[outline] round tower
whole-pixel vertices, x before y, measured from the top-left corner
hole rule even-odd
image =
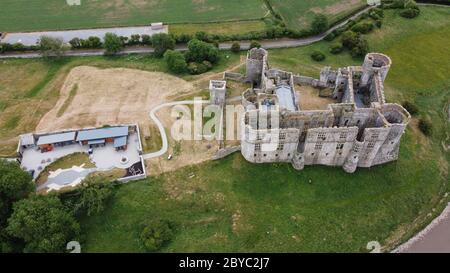
[[[364,62],[362,66],[363,74],[361,78],[361,85],[364,86],[368,84],[372,78],[375,72],[380,73],[383,83],[389,70],[392,63],[391,59],[386,55],[379,53],[370,53],[365,56]]]

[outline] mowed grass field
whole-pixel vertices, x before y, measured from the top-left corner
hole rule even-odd
[[[443,111],[450,102],[450,81],[448,77],[450,50],[447,46],[450,42],[450,8],[422,7],[421,16],[413,20],[401,18],[393,11],[387,11],[383,27],[368,36],[372,51],[385,53],[392,57],[393,65],[386,81],[386,94],[388,101],[411,100],[421,107],[420,114],[413,119],[402,141],[399,161],[367,169],[358,169],[355,174],[346,174],[342,169],[319,166],[309,166],[299,173],[288,164],[249,164],[238,153],[223,160],[189,167],[157,177],[119,187],[108,209],[100,215],[82,219],[82,228],[86,235],[82,247],[85,252],[144,252],[138,238],[145,220],[158,218],[172,221],[176,226],[176,233],[172,241],[163,248],[161,252],[318,252],[367,251],[366,246],[369,241],[379,241],[387,251],[411,236],[431,221],[449,200],[443,199],[444,193],[450,191],[448,171],[450,155],[442,149],[442,140],[449,129],[447,114]],[[327,51],[330,43],[322,42],[308,47],[270,51],[270,65],[317,77],[321,67],[328,65],[335,67],[356,64],[361,64],[362,60],[354,60],[347,54],[333,55],[326,53],[327,59],[321,63],[312,62],[309,54],[314,50]],[[417,128],[417,117],[432,118],[434,133],[432,137],[427,138]]]
[[[243,1],[233,0],[167,0],[163,1],[155,0],[81,0],[81,5],[68,5],[66,0],[2,0],[1,7],[0,32],[35,31],[42,30],[71,29],[118,26],[145,25],[153,22],[178,23],[195,23],[248,20],[255,20],[263,18],[267,13],[267,8],[261,0],[247,0]],[[75,2],[71,0],[67,2]]]
[[[351,14],[357,10],[367,5],[367,0],[304,0],[300,1],[296,0],[269,0],[274,10],[281,15],[287,26],[296,29],[308,29],[315,14],[323,14],[327,16],[331,24],[336,22]]]

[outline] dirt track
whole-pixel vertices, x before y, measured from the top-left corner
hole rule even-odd
[[[166,97],[189,92],[193,90],[192,84],[174,76],[158,72],[149,72],[137,70],[119,68],[115,69],[102,69],[86,66],[81,66],[73,69],[69,74],[60,92],[60,97],[55,107],[42,117],[35,131],[41,132],[72,128],[78,128],[90,126],[100,126],[109,124],[130,123],[149,123],[148,114],[149,110],[166,101]],[[58,112],[69,97],[70,92],[75,85],[79,85],[76,94],[62,115],[58,117]]]

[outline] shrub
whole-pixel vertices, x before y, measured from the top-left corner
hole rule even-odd
[[[103,46],[105,50],[105,55],[114,55],[121,51],[123,47],[124,44],[122,39],[120,37],[113,33],[106,33],[104,38],[104,42]]]
[[[358,44],[360,37],[358,34],[352,31],[347,31],[342,34],[342,42],[343,46],[349,49],[351,49],[355,47]]]
[[[191,35],[187,34],[179,34],[181,35],[177,35],[173,37],[175,39],[176,43],[187,43],[194,38]]]
[[[152,45],[154,49],[154,55],[157,57],[162,57],[166,51],[170,49],[173,50],[175,47],[175,40],[170,35],[163,33],[159,33],[152,36]]]
[[[212,45],[202,41],[196,39],[192,39],[188,44],[188,48],[189,50],[186,55],[186,59],[191,62],[195,62],[200,63],[206,60],[212,63],[216,63],[218,61],[219,57],[219,52],[218,48],[217,48]]]
[[[418,9],[410,8],[406,8],[408,9],[405,9],[400,12],[400,16],[411,19],[416,17],[420,14],[420,10]]]
[[[331,41],[336,37],[334,32],[330,33],[324,37],[324,40],[327,41]]]
[[[328,20],[326,16],[322,14],[316,14],[312,22],[311,27],[311,33],[316,34],[322,33],[323,32],[327,30],[329,25]]]
[[[157,220],[153,220],[147,223],[146,223],[140,235],[140,240],[146,250],[151,251],[158,251],[165,244],[171,241],[174,234],[174,228],[172,224],[167,221]]]
[[[61,57],[64,53],[66,49],[66,48],[62,39],[60,38],[56,38],[48,36],[41,36],[39,40],[38,45],[42,55],[44,58],[52,56],[57,57]]]
[[[231,47],[231,51],[235,53],[236,53],[240,52],[241,48],[240,44],[238,42],[234,42]]]
[[[382,26],[382,20],[376,20],[375,23],[375,25],[379,28],[383,27]]]
[[[351,30],[357,33],[367,34],[368,33],[372,31],[374,27],[373,23],[369,22],[362,22],[355,25],[351,28]]]
[[[209,42],[210,41],[209,36],[206,32],[202,31],[198,32],[196,32],[195,35],[195,39],[206,42]]]
[[[322,52],[318,51],[314,51],[313,53],[312,51],[311,58],[316,61],[321,61],[325,60],[326,57]]]
[[[145,34],[141,36],[141,43],[144,45],[151,45],[151,36],[146,34]]]
[[[341,44],[343,43],[337,42],[339,43],[335,43],[330,46],[330,53],[334,54],[338,54],[342,52],[344,49],[343,45]]]
[[[164,55],[164,59],[166,62],[168,66],[169,70],[175,73],[181,73],[185,72],[187,68],[187,64],[184,55],[180,52],[171,50],[167,50]]]
[[[381,18],[384,18],[384,13],[383,9],[379,8],[374,8],[376,9],[373,9],[369,11],[369,15],[372,19],[377,20]]]
[[[357,44],[351,49],[351,53],[352,57],[357,58],[365,56],[368,53],[369,49],[369,48],[367,40],[361,37],[360,37]]]
[[[142,37],[138,34],[134,34],[130,36],[130,40],[128,44],[131,45],[136,45],[140,44],[141,38]]]
[[[188,66],[188,72],[193,75],[203,74],[204,73],[208,71],[208,67],[203,63],[190,62]]]
[[[82,47],[82,39],[78,38],[74,38],[70,40],[69,43],[73,49],[83,48]]]
[[[95,36],[90,36],[87,40],[87,47],[90,48],[100,48],[102,47],[102,43],[100,38]]]
[[[213,67],[212,63],[206,60],[201,63],[206,67],[207,71],[211,70]]]
[[[422,119],[419,120],[418,126],[420,130],[421,130],[423,134],[427,136],[431,136],[432,134],[432,125],[430,121],[422,118]]]
[[[405,101],[402,105],[411,115],[415,115],[419,112],[419,108],[414,103],[407,101]]]
[[[11,47],[12,51],[24,51],[28,48],[26,46],[21,43],[13,43]],[[39,47],[40,48],[42,49],[42,47],[40,44]]]
[[[260,48],[261,46],[261,44],[257,41],[251,41],[250,45],[250,49],[255,48]]]

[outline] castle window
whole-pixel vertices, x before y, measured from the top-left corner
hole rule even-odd
[[[259,143],[255,144],[255,151],[259,151],[257,152],[261,151],[261,145],[262,144]]]
[[[374,139],[378,139],[379,135],[378,131],[377,133],[372,134],[371,138]]]
[[[257,133],[257,140],[262,140],[262,135],[259,133]]]
[[[367,148],[374,148],[375,144],[375,142],[369,142],[367,146]]]
[[[279,143],[277,149],[278,151],[282,151],[284,148],[284,144],[283,143]]]
[[[341,140],[342,139],[346,139],[347,137],[347,132],[341,132],[340,135]]]
[[[344,144],[342,143],[338,143],[336,147],[336,150],[342,150],[344,146]]]
[[[344,126],[348,126],[349,120],[345,120],[344,125]]]
[[[318,134],[318,139],[323,140],[327,139],[326,138],[325,133],[322,132]]]
[[[286,138],[286,133],[280,133],[279,138],[281,140],[285,140]]]
[[[321,150],[323,145],[322,143],[316,143],[315,148],[315,150]]]

